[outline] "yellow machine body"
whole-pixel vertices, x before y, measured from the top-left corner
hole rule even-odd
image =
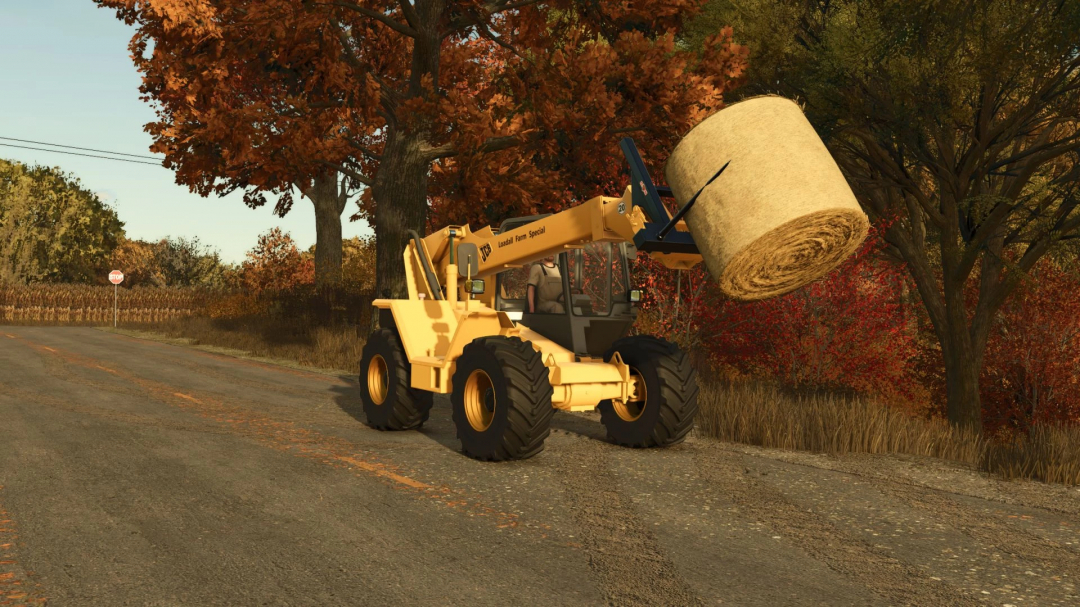
[[[498,233],[488,227],[473,231],[467,226],[449,226],[420,240],[420,249],[411,241],[404,253],[408,299],[378,299],[372,305],[391,316],[411,366],[411,387],[435,393],[450,393],[456,362],[464,347],[478,338],[493,336],[518,337],[540,352],[553,389],[552,404],[556,409],[572,411],[592,410],[603,400],[623,403],[641,398],[640,378],[615,354],[610,361],[577,355],[495,308],[496,288],[486,288],[480,296],[469,295],[459,279],[459,266],[450,254],[461,244],[475,244],[480,258],[476,263],[478,270],[470,279],[490,279],[497,273],[596,242],[630,243],[646,221],[639,207],[632,205],[630,187],[622,198],[597,197],[571,209],[532,221],[524,226]],[[701,261],[700,254],[651,252],[652,256],[671,269],[689,269]],[[445,299],[438,298],[428,277],[428,267],[439,280],[440,297],[445,291]],[[674,229],[686,231],[682,221]]]

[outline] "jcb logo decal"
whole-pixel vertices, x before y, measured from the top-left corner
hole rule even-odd
[[[492,250],[490,244],[484,244],[480,249],[480,253],[482,258],[482,262],[486,262]]]

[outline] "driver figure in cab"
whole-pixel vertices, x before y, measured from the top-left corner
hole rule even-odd
[[[527,283],[528,312],[533,313],[564,313],[565,309],[562,303],[563,297],[563,288],[562,277],[552,255],[531,266]]]

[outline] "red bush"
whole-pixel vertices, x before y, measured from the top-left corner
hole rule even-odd
[[[1076,296],[1080,289],[1080,277],[1065,270],[1050,260],[1044,260],[1037,267],[1029,281],[1014,293],[1002,310],[988,344],[982,378],[984,424],[989,431],[1008,429],[1026,431],[1036,422],[1080,422],[1080,301]]]
[[[915,351],[914,335],[902,299],[906,277],[903,267],[874,255],[882,241],[873,235],[858,254],[825,278],[785,296],[756,302],[738,302],[723,297],[701,266],[678,275],[645,258],[638,266],[637,281],[650,292],[638,330],[659,334],[689,347],[701,348],[716,363],[740,373],[777,380],[788,386],[839,389],[879,395],[891,400],[912,400],[919,390],[908,370]]]

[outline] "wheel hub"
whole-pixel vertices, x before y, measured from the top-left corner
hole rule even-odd
[[[614,410],[621,419],[628,422],[633,422],[640,418],[644,411],[647,400],[646,386],[644,379],[635,368],[630,367],[631,374],[630,379],[636,389],[632,391],[632,396],[625,402],[614,400],[612,403]]]
[[[496,406],[496,400],[492,382],[489,376],[482,370],[476,369],[468,377],[464,390],[464,406],[467,419],[472,428],[478,432],[482,432],[488,429],[492,422]]]
[[[389,379],[388,376],[388,369],[385,359],[380,355],[374,355],[369,363],[367,371],[367,384],[368,392],[374,404],[381,405],[385,402],[388,392]]]

